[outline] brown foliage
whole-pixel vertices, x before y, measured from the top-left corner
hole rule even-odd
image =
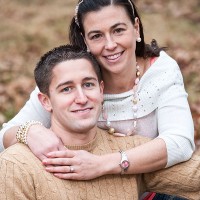
[[[68,42],[67,35],[69,21],[74,13],[74,8],[77,0],[58,0],[54,1],[50,0],[0,0],[0,61],[0,116],[0,124],[8,120],[17,113],[27,99],[31,91],[35,86],[33,78],[33,69],[39,57],[46,51],[54,47]],[[145,29],[145,35],[147,43],[151,41],[155,37],[160,45],[169,47],[168,53],[177,60],[181,68],[184,78],[186,90],[189,94],[189,100],[195,124],[195,138],[200,138],[200,71],[200,62],[199,58],[200,52],[199,48],[200,40],[199,29],[200,31],[200,4],[199,0],[184,0],[180,1],[164,0],[155,0],[157,1],[148,0],[138,1],[137,6],[141,12]]]

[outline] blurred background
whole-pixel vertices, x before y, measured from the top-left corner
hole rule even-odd
[[[0,0],[0,126],[14,116],[20,109],[28,99],[30,92],[34,89],[35,85],[33,76],[33,72],[35,65],[42,54],[56,46],[68,43],[68,26],[71,19],[74,14],[74,10],[77,0],[58,0],[54,1],[50,0]],[[164,0],[138,0],[135,1],[143,21],[146,43],[149,43],[154,38],[158,41],[159,45],[168,47],[168,53],[177,60],[183,74],[186,89],[189,95],[189,101],[191,108],[195,125],[195,138],[198,145],[200,136],[200,46],[200,1],[198,0]]]

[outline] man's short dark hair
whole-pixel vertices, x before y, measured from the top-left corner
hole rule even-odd
[[[101,74],[100,67],[97,61],[93,56],[93,55],[84,50],[79,47],[71,45],[63,45],[58,47],[57,47],[44,54],[41,58],[39,62],[38,62],[34,71],[35,80],[38,87],[41,92],[45,94],[49,95],[49,88],[52,78],[52,71],[55,66],[60,63],[64,61],[81,59],[85,59],[89,61],[91,63],[96,74],[99,82],[102,80]]]

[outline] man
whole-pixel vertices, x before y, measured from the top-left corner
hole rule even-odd
[[[73,149],[83,149],[98,155],[128,149],[141,144],[149,140],[139,136],[125,137],[116,138],[95,127],[101,110],[101,104],[103,100],[103,84],[98,63],[90,54],[70,45],[58,47],[44,55],[36,66],[35,73],[36,82],[40,90],[38,97],[41,103],[47,111],[51,113],[51,129],[60,137],[66,148]],[[100,199],[131,199],[137,199],[140,194],[145,191],[151,191],[170,193],[193,199],[200,199],[200,170],[194,170],[200,167],[200,158],[196,155],[187,163],[153,173],[142,175],[108,175],[88,181],[72,181],[59,179],[44,170],[44,168],[40,161],[35,157],[26,145],[18,143],[5,150],[0,156],[0,199],[6,199],[11,200],[15,199],[22,200],[32,200],[39,199],[46,200],[85,199],[89,200]],[[127,169],[129,164],[125,152],[121,152],[122,157],[121,164],[121,169],[124,174]],[[70,165],[69,167],[72,173],[74,170]],[[191,177],[196,177],[193,181]]]

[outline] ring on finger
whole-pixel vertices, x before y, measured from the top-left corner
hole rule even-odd
[[[69,172],[72,173],[74,172],[74,168],[71,166],[68,167],[70,168]]]

